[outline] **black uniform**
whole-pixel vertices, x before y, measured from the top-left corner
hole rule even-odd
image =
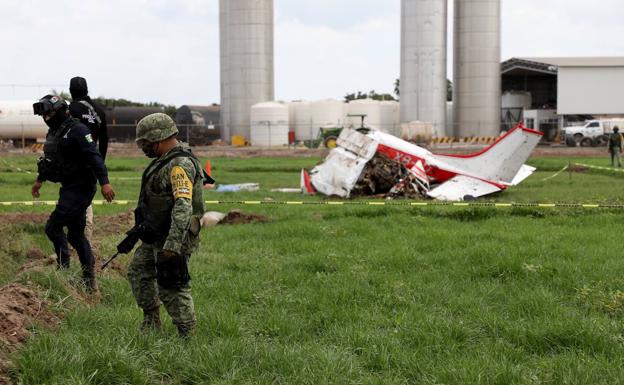
[[[88,95],[88,90],[86,80],[80,77],[73,77],[70,82],[70,92],[72,96],[72,101],[69,106],[70,115],[79,120],[91,130],[93,140],[98,144],[98,148],[103,158],[106,158],[109,140],[108,135],[105,110],[96,102],[91,99]]]
[[[96,181],[103,185],[109,183],[107,170],[102,157],[97,149],[90,130],[83,124],[69,116],[58,128],[53,127],[49,129],[44,150],[44,158],[54,160],[49,162],[49,167],[41,167],[37,180],[60,182],[59,200],[46,225],[45,230],[47,235],[54,245],[60,267],[69,267],[69,250],[67,244],[68,240],[78,254],[83,270],[84,278],[90,279],[94,277],[94,259],[90,244],[84,235],[86,209],[90,206],[96,191]],[[64,232],[64,227],[68,228],[67,237]]]

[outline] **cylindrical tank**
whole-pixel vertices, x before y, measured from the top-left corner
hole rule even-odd
[[[397,136],[400,134],[400,104],[395,101],[381,101],[380,104],[380,125],[379,129],[384,132]]]
[[[347,126],[357,128],[361,126],[361,117],[352,115],[366,115],[364,122],[365,126],[380,129],[381,123],[381,108],[380,106],[381,102],[370,99],[362,99],[360,100],[355,100],[348,103],[347,107],[348,115],[346,120],[347,122]]]
[[[228,28],[226,27],[228,19],[228,11],[227,0],[219,0],[220,41],[220,85],[221,107],[221,114],[220,118],[221,128],[221,139],[226,142],[229,142],[231,137],[230,133],[229,108],[230,108],[229,95],[228,70],[229,66],[227,61],[228,57],[227,44],[227,34]]]
[[[310,109],[312,117],[312,121],[315,127],[327,127],[331,126],[336,127],[341,127],[344,123],[344,102],[333,99],[324,99],[311,102]]]
[[[205,145],[210,144],[214,141],[220,139],[220,106],[216,105],[204,106],[184,105],[177,109],[175,117],[175,121],[180,132],[178,136],[191,145]]]
[[[408,123],[413,121],[430,122],[439,136],[444,136],[446,131],[447,71],[446,63],[447,57],[447,0],[402,0],[401,7],[401,74],[400,85],[401,123]]]
[[[454,35],[454,122],[456,135],[461,137],[480,136],[496,136],[500,133],[501,113],[501,79],[500,68],[501,46],[501,0],[455,0]]]
[[[274,102],[262,102],[251,107],[250,134],[251,145],[261,147],[271,147],[288,145],[289,117],[289,108],[286,104]]]
[[[114,107],[106,113],[108,135],[111,142],[133,142],[136,138],[136,126],[141,119],[153,113],[162,113],[164,110],[160,107]]]
[[[274,23],[273,0],[220,0],[221,64],[221,89],[223,113],[224,140],[229,141],[232,136],[237,135],[250,139],[250,107],[260,102],[270,101],[274,99]]]
[[[310,102],[304,101],[299,101],[291,103],[290,108],[292,111],[294,121],[291,122],[291,126],[294,126],[295,133],[295,137],[297,141],[315,139],[318,135],[318,127],[314,127],[314,124],[312,120],[311,107]]]
[[[45,139],[48,128],[41,116],[34,115],[33,110],[33,104],[37,100],[29,100],[25,101],[0,101],[0,139]]]
[[[503,109],[514,108],[530,109],[532,104],[532,97],[530,92],[508,92],[503,93],[501,101],[501,106]]]

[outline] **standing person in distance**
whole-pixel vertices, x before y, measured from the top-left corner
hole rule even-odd
[[[94,259],[91,247],[84,234],[86,209],[90,206],[96,190],[96,181],[100,183],[102,196],[110,203],[116,194],[109,182],[107,169],[100,154],[96,148],[89,129],[69,115],[67,103],[57,95],[46,95],[33,105],[34,113],[41,116],[49,128],[44,147],[44,156],[38,161],[38,176],[30,191],[34,198],[40,197],[40,190],[44,182],[48,181],[61,184],[58,201],[45,226],[45,232],[54,245],[59,270],[68,268],[70,263],[69,242],[77,252],[82,266],[82,278],[88,290],[93,292],[97,291],[94,267]],[[66,226],[68,231],[63,231]]]
[[[107,130],[106,115],[104,109],[96,102],[89,97],[86,79],[82,77],[73,77],[70,81],[70,92],[72,99],[69,108],[71,116],[78,120],[90,129],[93,140],[98,148],[104,162],[107,154],[109,140]],[[92,245],[93,221],[94,221],[92,204],[87,208],[86,217],[85,235]]]
[[[609,138],[608,145],[609,152],[611,156],[611,167],[615,167],[615,160],[617,160],[618,167],[622,168],[621,160],[620,156],[622,152],[622,136],[619,132],[619,127],[615,126],[612,133]]]

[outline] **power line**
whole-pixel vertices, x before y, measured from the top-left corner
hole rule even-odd
[[[0,84],[0,87],[18,87],[27,88],[31,87],[31,88],[52,87],[64,87],[67,85],[65,84]]]

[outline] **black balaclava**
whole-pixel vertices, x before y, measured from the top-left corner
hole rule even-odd
[[[146,157],[151,158],[157,158],[160,156],[159,155],[154,148],[154,147],[156,143],[151,142],[147,141],[143,141],[145,142],[141,143],[141,148]]]
[[[73,100],[86,97],[88,94],[88,89],[86,79],[79,77],[75,77],[70,80],[70,92]]]
[[[53,130],[57,130],[65,121],[68,117],[67,116],[67,110],[66,108],[62,108],[58,110],[57,110],[54,116],[48,120],[43,119],[45,120],[44,121],[49,128]]]

